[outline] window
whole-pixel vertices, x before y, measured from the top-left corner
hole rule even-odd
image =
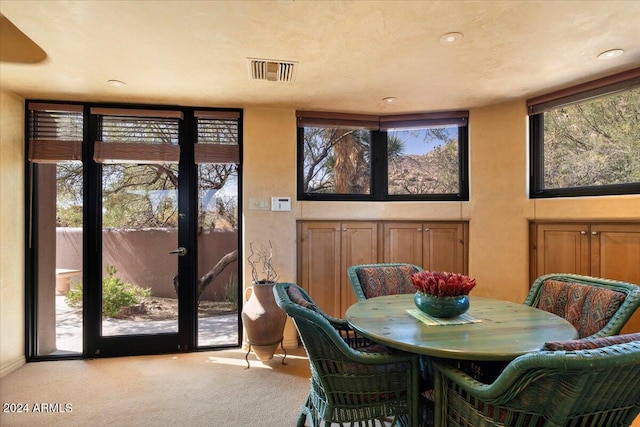
[[[468,111],[390,116],[380,116],[298,111],[298,200],[391,201],[429,200],[438,201],[453,201],[468,200]]]
[[[28,308],[29,327],[38,331],[28,342],[28,355],[47,356],[54,354],[81,354],[83,339],[81,330],[74,336],[57,332],[65,325],[81,321],[83,314],[81,306],[72,312],[64,309],[62,302],[66,293],[81,281],[83,254],[81,244],[84,232],[83,217],[83,179],[82,144],[84,119],[82,105],[39,103],[28,103],[29,168],[31,181],[28,199],[32,206],[28,211],[28,248],[32,248],[32,254],[26,264],[31,267],[37,262],[37,267],[26,273],[35,286],[27,288],[28,295],[38,303]]]
[[[640,68],[561,92],[529,101],[532,165],[531,170],[530,193],[532,198],[629,194],[640,193]]]

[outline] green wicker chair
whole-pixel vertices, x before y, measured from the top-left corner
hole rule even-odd
[[[419,425],[418,356],[406,353],[391,351],[384,347],[371,343],[351,330],[345,320],[331,317],[322,312],[304,290],[295,284],[279,283],[274,286],[275,302],[293,319],[309,359],[311,371],[311,385],[309,394],[298,418],[297,426],[302,427],[308,418],[312,426],[329,426],[333,423],[369,426],[382,425],[415,427]]]
[[[570,274],[551,274],[542,276],[535,280],[524,303],[531,306],[553,313],[570,321],[578,331],[579,338],[611,336],[618,334],[625,324],[640,305],[640,285],[607,279]]]
[[[385,263],[383,264],[364,264],[351,266],[347,268],[347,273],[356,297],[359,302],[376,296],[402,294],[415,293],[416,291],[409,277],[414,273],[424,270],[420,267],[412,264],[402,263]]]
[[[586,427],[614,427],[629,426],[640,412],[640,335],[636,334],[635,341],[597,348],[582,350],[541,351],[524,355],[513,360],[493,383],[486,384],[478,381],[444,361],[434,361],[436,388],[436,404],[435,425],[439,427],[490,427],[501,426],[518,427],[522,426],[537,427],[577,426]]]
[[[628,283],[607,279],[571,274],[550,274],[539,277],[534,282],[523,304],[532,306],[550,312],[566,319],[571,322],[578,332],[578,338],[593,338],[617,335],[628,320],[640,305],[640,286]],[[468,374],[480,381],[491,382],[500,374],[507,364],[506,362],[466,361],[460,361],[457,366]]]

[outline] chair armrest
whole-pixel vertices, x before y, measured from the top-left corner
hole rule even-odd
[[[454,383],[470,394],[484,401],[500,404],[513,398],[510,391],[514,387],[514,383],[521,375],[518,370],[506,368],[492,384],[485,384],[475,379],[461,370],[443,361],[438,360],[434,360],[433,364],[435,375],[436,388],[442,387],[442,377],[446,377]]]
[[[344,339],[348,346],[354,349],[358,349],[372,345],[374,342],[368,339],[351,328],[348,323],[345,319],[336,318],[326,314],[323,315],[329,322],[338,332],[343,339]]]

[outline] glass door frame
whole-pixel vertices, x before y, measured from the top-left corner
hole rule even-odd
[[[37,193],[37,166],[26,159],[24,172],[25,186],[25,264],[25,350],[27,361],[54,360],[152,354],[167,354],[217,348],[232,348],[241,346],[243,333],[241,320],[242,292],[238,292],[237,326],[238,330],[238,342],[212,346],[197,346],[198,318],[196,294],[198,255],[198,166],[194,160],[196,125],[193,115],[194,107],[172,107],[148,105],[72,103],[83,105],[85,122],[83,130],[81,156],[83,171],[82,255],[83,259],[82,282],[87,285],[83,294],[82,333],[83,342],[81,354],[38,354],[38,265],[37,244],[38,228],[35,221],[39,210],[51,207],[40,206],[33,195]],[[99,138],[99,118],[90,113],[90,108],[95,105],[136,109],[177,109],[183,112],[186,118],[179,123],[179,138],[180,154],[178,166],[178,246],[187,250],[186,256],[178,256],[178,271],[179,283],[183,285],[178,287],[178,332],[143,335],[102,336],[102,247],[102,192],[101,165],[94,160],[95,142]],[[242,212],[241,196],[242,192],[242,109],[210,109],[235,112],[240,115],[238,120],[240,156],[238,164],[238,213]],[[238,236],[237,240],[238,260],[242,259],[242,215],[238,214]],[[29,159],[29,114],[25,110],[25,158]],[[243,284],[241,263],[238,263],[237,276],[239,291]],[[37,100],[25,100],[25,106],[30,103]]]
[[[88,160],[85,178],[84,196],[89,208],[84,210],[85,233],[83,241],[85,266],[83,281],[89,284],[88,291],[84,296],[84,347],[83,356],[88,357],[105,357],[186,352],[194,348],[197,310],[195,303],[195,260],[197,260],[197,247],[195,243],[197,187],[193,184],[196,178],[196,169],[193,159],[193,145],[189,136],[190,132],[187,121],[181,120],[179,124],[180,157],[178,167],[178,246],[187,249],[184,256],[176,255],[178,262],[178,332],[149,334],[103,336],[102,331],[102,273],[104,269],[102,262],[103,251],[102,230],[102,166],[94,161],[94,144],[88,143],[83,145],[83,157]],[[96,141],[101,139],[99,133],[99,117],[90,114],[88,141]]]

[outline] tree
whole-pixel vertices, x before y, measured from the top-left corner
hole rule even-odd
[[[178,165],[171,163],[134,164],[124,162],[102,163],[102,225],[106,228],[176,228],[178,224],[177,198],[178,178]],[[135,143],[143,142],[168,145],[177,144],[177,129],[175,124],[137,118],[127,119],[120,118],[103,126],[102,140]],[[57,164],[58,202],[57,217],[58,225],[69,227],[82,227],[82,178],[83,166],[80,161]],[[207,196],[207,203],[231,180],[237,180],[238,167],[234,164],[223,164],[206,163],[198,165],[198,188],[201,201]],[[199,234],[206,225],[218,222],[232,228],[237,228],[237,197],[218,195],[214,200],[212,210],[203,205],[199,217]],[[237,143],[237,129],[229,128],[238,124],[233,121],[207,125],[203,131],[209,143],[219,142],[226,144]],[[237,259],[237,251],[232,251],[221,258],[197,283],[198,297],[228,265]]]
[[[226,267],[237,260],[238,251],[235,250],[223,256],[214,266],[211,270],[210,270],[197,281],[196,288],[196,301],[199,303],[202,292],[213,282],[218,275],[222,273]],[[178,275],[176,274],[173,279],[173,283],[176,296],[178,295],[179,284]]]
[[[426,147],[435,145],[433,149],[424,154],[416,155],[403,154],[402,149],[394,156],[389,158],[389,194],[440,194],[455,193],[459,191],[458,148],[457,131],[453,137],[452,132],[442,128],[431,128],[418,131],[409,132],[408,137],[422,137]],[[400,140],[400,148],[405,144]]]
[[[544,185],[547,188],[560,188],[640,182],[640,87],[611,95],[555,109],[544,114]]]
[[[318,128],[310,127],[304,129],[304,144],[303,153],[304,157],[303,188],[305,193],[324,193],[361,194],[369,192],[370,156],[370,135],[369,131],[331,128]]]

